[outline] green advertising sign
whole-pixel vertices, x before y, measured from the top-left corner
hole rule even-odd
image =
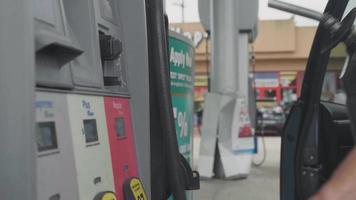
[[[171,90],[172,94],[183,94],[194,93],[194,54],[194,50],[190,43],[181,40],[174,37],[169,37],[170,59],[170,66],[171,86]]]
[[[169,42],[170,62],[171,93],[172,99],[174,117],[179,149],[180,152],[187,160],[191,165],[193,160],[192,155],[193,126],[194,104],[194,48],[190,41],[177,33],[170,32]],[[192,193],[187,191],[187,200],[192,199]]]
[[[177,136],[179,148],[180,153],[185,157],[190,164],[192,164],[192,160],[191,156],[192,152],[192,143],[193,121],[193,112],[194,106],[192,100],[192,95],[189,95],[185,96],[172,96],[172,100],[175,122],[175,124]]]

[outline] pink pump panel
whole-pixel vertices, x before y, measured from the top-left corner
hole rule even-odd
[[[128,98],[112,97],[104,97],[106,116],[107,124],[108,128],[109,140],[113,171],[115,187],[115,191],[118,196],[118,199],[124,199],[123,192],[123,184],[125,180],[131,177],[138,177],[135,145],[133,132],[132,128],[131,119],[130,107]]]

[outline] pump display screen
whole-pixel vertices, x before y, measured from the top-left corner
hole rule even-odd
[[[36,132],[38,151],[40,152],[48,150],[56,149],[58,148],[56,135],[55,124],[54,122],[39,122],[41,123],[37,123]]]
[[[84,131],[86,142],[86,143],[91,142],[99,141],[98,140],[98,136],[96,120],[94,119],[86,119],[88,120],[83,120],[84,126]]]
[[[115,119],[116,125],[116,132],[117,138],[122,138],[126,136],[125,130],[124,119],[123,117],[120,117]]]

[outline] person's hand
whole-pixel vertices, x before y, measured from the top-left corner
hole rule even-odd
[[[329,181],[325,184],[317,194],[308,200],[356,200],[356,148],[352,150],[352,151],[336,170]]]
[[[323,187],[319,192],[309,199],[310,200],[342,200],[340,199],[344,200],[344,199],[346,200],[345,197],[342,197],[339,192],[335,191],[336,190],[331,190],[325,187]]]

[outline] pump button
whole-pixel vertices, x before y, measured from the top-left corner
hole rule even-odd
[[[148,200],[147,196],[143,187],[143,185],[140,179],[136,177],[131,177],[125,181],[123,186],[124,192],[124,199],[127,200]]]
[[[108,192],[102,192],[98,194],[94,197],[94,200],[116,200],[118,199],[115,194],[115,193],[107,191]]]
[[[109,60],[114,60],[119,58],[121,54],[123,49],[122,44],[122,42],[118,39],[110,35],[100,34],[100,46],[101,56],[102,60],[111,61]]]

